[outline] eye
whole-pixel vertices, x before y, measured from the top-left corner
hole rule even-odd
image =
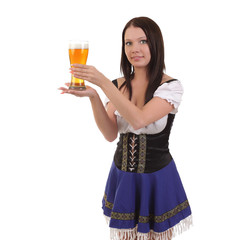
[[[147,40],[141,40],[140,43],[143,44],[147,44]]]
[[[127,41],[129,42],[125,42],[126,47],[127,46],[130,46],[131,44],[131,42]]]

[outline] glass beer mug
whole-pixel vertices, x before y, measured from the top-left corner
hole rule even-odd
[[[69,54],[70,64],[86,64],[87,59],[88,55],[88,51],[89,47],[88,41],[75,40],[71,40],[69,43]],[[81,90],[85,90],[86,89],[85,84],[83,79],[81,79],[75,78],[72,74],[71,79],[71,83],[69,87],[69,89]]]

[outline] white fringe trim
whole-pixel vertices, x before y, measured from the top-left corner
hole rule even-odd
[[[184,219],[178,223],[178,224],[164,232],[159,233],[152,230],[148,233],[143,233],[137,232],[137,225],[135,228],[131,229],[122,229],[110,228],[110,240],[170,240],[178,235],[181,234],[186,231],[193,225],[192,216],[191,214],[190,216]],[[106,216],[105,215],[107,223],[109,224],[110,218]]]

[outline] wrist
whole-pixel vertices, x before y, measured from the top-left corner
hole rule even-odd
[[[99,96],[96,90],[94,89],[92,93],[89,97],[89,98],[91,101],[99,97]]]
[[[103,90],[106,86],[107,84],[108,86],[108,83],[112,82],[107,78],[104,76],[102,80],[99,85],[99,87]]]
[[[109,88],[111,88],[112,84],[112,81],[107,78],[103,78],[105,79],[101,82],[101,86],[100,87],[105,94],[108,92]]]

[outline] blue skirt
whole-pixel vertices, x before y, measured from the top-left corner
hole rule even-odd
[[[167,239],[189,228],[192,223],[190,206],[174,161],[173,159],[167,166],[162,169],[152,173],[135,173],[122,171],[116,167],[114,161],[111,167],[107,182],[102,206],[104,214],[109,221],[109,225],[112,230],[111,239]]]

